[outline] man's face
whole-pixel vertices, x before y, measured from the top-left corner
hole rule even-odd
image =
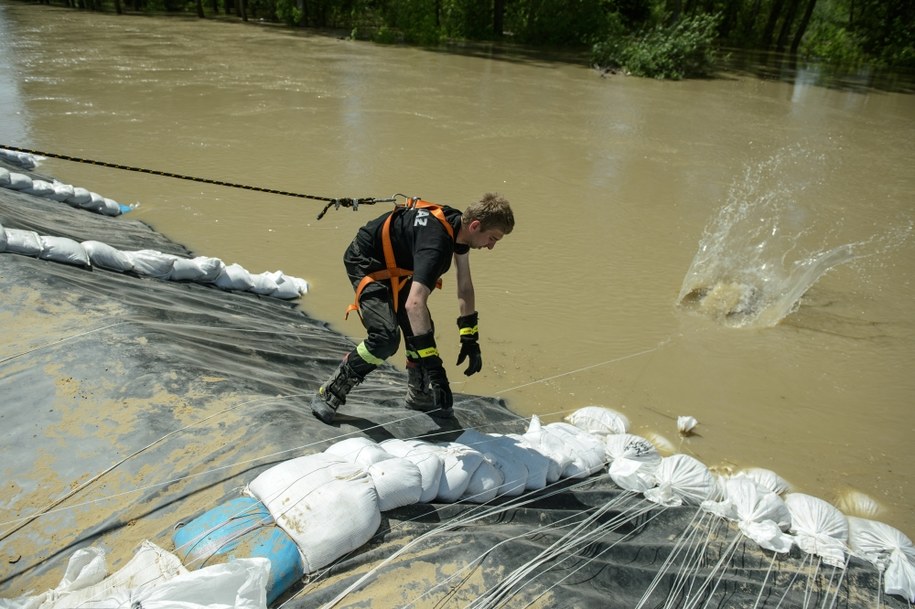
[[[483,230],[479,221],[475,220],[469,225],[469,233],[468,244],[471,249],[487,249],[492,250],[498,242],[502,239],[504,235],[503,231],[494,228],[492,229]]]

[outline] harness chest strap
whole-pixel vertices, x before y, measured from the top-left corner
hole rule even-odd
[[[345,315],[346,320],[350,312],[358,311],[360,298],[363,290],[370,283],[374,281],[389,281],[392,293],[393,307],[396,314],[399,307],[399,293],[406,281],[413,275],[413,271],[397,267],[390,232],[391,221],[394,214],[392,212],[386,219],[382,228],[382,244],[386,268],[366,275],[361,280],[356,288],[354,302],[347,307]],[[454,233],[452,225],[448,222],[441,207],[436,204],[421,200],[412,200],[409,206],[428,210],[431,215],[439,220],[446,230],[449,236],[454,240]],[[442,281],[439,277],[435,287],[441,289]]]

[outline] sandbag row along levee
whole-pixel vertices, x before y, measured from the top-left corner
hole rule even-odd
[[[233,499],[185,524],[174,536],[176,550],[188,567],[243,555],[269,558],[273,564],[267,596],[275,600],[304,574],[312,574],[366,544],[377,532],[383,512],[416,503],[486,503],[538,491],[565,479],[583,479],[603,470],[622,488],[659,507],[687,506],[736,523],[741,533],[767,550],[785,554],[795,545],[837,567],[846,565],[848,551],[884,570],[884,592],[915,600],[915,548],[903,534],[879,522],[846,517],[823,501],[798,493],[786,493],[788,485],[775,473],[754,468],[729,477],[717,476],[695,458],[680,453],[663,458],[648,440],[628,433],[628,419],[612,410],[593,406],[578,410],[564,421],[542,425],[535,415],[524,434],[486,434],[470,429],[451,442],[391,439],[379,443],[364,437],[347,438],[328,447],[324,452],[287,460],[261,473],[245,490],[246,498]],[[291,551],[293,544],[298,550],[298,558]]]
[[[68,237],[41,235],[34,231],[9,228],[5,229],[0,224],[0,253],[11,253],[86,268],[96,268],[170,281],[186,281],[212,285],[226,290],[243,291],[287,300],[298,298],[308,292],[308,283],[303,279],[287,275],[281,271],[265,272],[254,274],[237,264],[226,264],[219,258],[200,256],[189,258],[149,249],[139,250],[120,250],[100,241],[90,240],[79,242]]]

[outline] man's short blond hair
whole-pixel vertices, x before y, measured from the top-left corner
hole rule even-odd
[[[462,221],[465,226],[474,220],[480,221],[482,230],[499,229],[506,235],[512,232],[515,223],[513,213],[508,201],[499,194],[490,192],[483,195],[481,199],[465,208],[462,217]]]

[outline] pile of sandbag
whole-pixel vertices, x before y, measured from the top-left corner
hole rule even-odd
[[[287,275],[280,271],[252,274],[238,264],[227,265],[219,258],[203,257],[186,258],[153,250],[123,251],[99,241],[88,240],[81,243],[66,237],[40,235],[34,231],[15,229],[4,229],[0,224],[0,253],[4,252],[33,257],[86,268],[95,267],[118,272],[123,272],[165,280],[193,282],[214,285],[225,290],[246,291],[282,299],[295,299],[307,293],[308,285],[305,280]]]
[[[55,180],[51,182],[39,179],[35,179],[25,174],[10,171],[0,166],[0,187],[22,192],[52,200],[66,203],[72,207],[78,208],[108,216],[118,216],[131,210],[132,208],[81,187],[77,187]]]
[[[628,433],[628,421],[617,413],[599,406],[588,406],[559,422],[543,425],[535,415],[524,434],[487,434],[468,429],[452,442],[435,442],[413,439],[391,439],[378,443],[362,436],[345,439],[330,446],[323,452],[290,459],[261,472],[245,489],[244,494],[179,525],[174,533],[175,553],[187,569],[208,569],[250,558],[270,566],[256,581],[268,603],[277,599],[305,574],[314,573],[364,546],[376,533],[382,520],[382,512],[417,503],[486,502],[540,490],[562,479],[584,478],[603,471],[622,488],[660,507],[689,506],[737,524],[739,532],[768,550],[785,553],[794,545],[836,567],[845,568],[847,552],[871,562],[881,572],[885,591],[915,602],[915,547],[905,535],[883,523],[845,516],[827,502],[798,493],[787,493],[788,483],[769,470],[751,469],[721,478],[697,460],[681,453],[663,457],[647,439]]]

